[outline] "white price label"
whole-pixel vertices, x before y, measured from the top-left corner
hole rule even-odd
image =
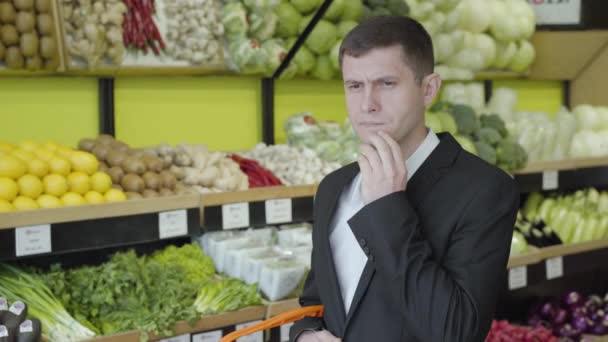
[[[31,255],[46,253],[50,253],[52,251],[51,246],[51,227],[51,224],[41,225],[15,228],[15,243],[16,255],[17,257]]]
[[[281,342],[289,342],[289,334],[290,330],[294,323],[290,323],[288,324],[282,325],[280,328],[280,334]]]
[[[289,197],[288,199],[278,199],[268,200],[265,202],[266,224],[276,224],[292,222],[292,201]]]
[[[159,213],[159,235],[160,239],[165,239],[174,237],[183,236],[188,234],[188,230],[187,211],[185,208],[180,210],[168,211]]]
[[[542,190],[554,190],[558,188],[558,182],[559,184],[558,177],[558,171],[552,170],[548,171],[544,171],[543,173],[542,180]]]
[[[259,331],[254,333],[237,339],[237,342],[263,342],[263,331]],[[244,323],[236,325],[236,330],[240,330],[261,322],[262,321],[254,321],[252,322]]]
[[[226,204],[222,206],[222,223],[223,229],[231,229],[249,227],[249,203],[245,202],[240,203]]]
[[[33,332],[33,324],[31,320],[27,320],[20,324],[19,328],[19,332],[22,333],[28,333]]]
[[[546,276],[548,280],[558,278],[563,276],[563,259],[561,256],[557,257],[556,257],[549,259],[546,260]]]
[[[8,331],[8,330],[5,325],[0,325],[0,337],[5,337],[9,336]]]
[[[0,310],[8,310],[8,301],[4,298],[0,298]]]
[[[20,316],[24,309],[25,309],[25,305],[24,303],[20,301],[15,301],[11,306],[9,310],[11,312],[15,315]]]
[[[221,340],[223,333],[221,330],[214,330],[216,331],[211,331],[198,334],[192,336],[192,342],[218,342]]]
[[[532,6],[534,10],[537,24],[542,25],[579,24],[581,20],[581,0],[527,0]]]
[[[522,288],[527,286],[527,266],[519,266],[521,267],[516,267],[509,270],[509,289],[512,290]]]
[[[159,340],[159,342],[190,342],[190,334],[184,334],[182,335],[176,336],[164,339]]]

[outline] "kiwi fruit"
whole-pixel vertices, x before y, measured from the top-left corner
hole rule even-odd
[[[93,139],[94,145],[94,146],[90,152],[94,154],[97,158],[99,160],[103,160],[103,161],[107,160],[107,155],[110,151],[110,150],[109,146],[102,144],[96,143],[95,139],[94,141]]]
[[[45,70],[54,71],[59,67],[59,60],[58,56],[54,56],[53,58],[47,59],[44,60],[44,68]]]
[[[24,59],[18,47],[12,46],[7,49],[5,58],[5,62],[8,67],[12,69],[22,69],[24,66]]]
[[[116,140],[110,143],[110,147],[114,150],[119,151],[126,153],[129,153],[130,149],[129,145],[121,141]]]
[[[16,11],[12,4],[9,2],[3,2],[1,3],[0,4],[0,22],[4,23],[5,24],[12,24],[15,22],[16,16]]]
[[[26,57],[33,57],[38,55],[39,40],[37,35],[34,31],[30,33],[25,33],[21,35],[20,40],[20,45],[22,54]],[[39,64],[41,64],[41,60],[40,62]]]
[[[114,184],[120,184],[122,179],[124,175],[124,171],[119,167],[115,166],[108,168],[107,172],[110,176]]]
[[[109,146],[109,151],[106,155],[106,160],[110,166],[115,166],[122,167],[124,161],[127,159],[128,155],[125,153],[119,151],[111,150]]]
[[[6,49],[4,45],[0,39],[0,60],[3,60],[6,52]]]
[[[141,199],[142,197],[143,196],[139,193],[133,192],[126,192],[125,195],[126,195],[128,200],[137,199]]]
[[[41,13],[49,13],[51,8],[51,0],[35,0],[35,4],[36,12]]]
[[[53,32],[53,24],[51,16],[48,14],[39,14],[36,19],[36,23],[37,29],[40,34],[44,36],[50,36]]]
[[[154,190],[150,189],[144,189],[142,193],[143,198],[152,198],[159,197],[159,193]]]
[[[111,188],[116,189],[122,191],[124,191],[123,187],[119,184],[112,184]]]
[[[78,149],[88,152],[92,152],[95,147],[96,147],[96,143],[95,140],[88,138],[82,138],[78,143]],[[97,158],[102,160],[105,158],[98,158],[100,157]]]
[[[38,56],[34,56],[30,57],[25,58],[25,68],[30,71],[36,71],[41,69],[42,65],[42,59]]]
[[[171,196],[175,194],[171,189],[165,188],[161,188],[159,191],[159,195],[162,196]]]
[[[107,173],[107,172],[109,169],[108,165],[105,162],[101,161],[99,163],[98,171]]]
[[[54,57],[56,53],[56,46],[55,42],[53,38],[47,36],[43,36],[40,40],[40,54],[42,57],[50,59]]]
[[[136,157],[127,157],[122,163],[121,165],[125,172],[128,173],[132,173],[142,175],[146,172],[146,167],[142,160]]]
[[[158,173],[162,171],[164,167],[164,163],[163,162],[160,158],[148,155],[144,155],[141,159],[142,159],[146,166],[146,167],[149,171],[156,172]]]
[[[157,174],[153,172],[147,171],[142,177],[145,183],[146,187],[146,188],[150,189],[155,190],[159,189],[161,186],[161,177]]]
[[[109,145],[110,144],[115,140],[113,136],[105,134],[100,134],[96,139],[98,143],[103,144]]]
[[[18,10],[25,11],[29,11],[33,9],[34,7],[34,0],[13,0],[13,2],[15,6]]]
[[[165,170],[160,173],[162,187],[174,190],[177,183],[177,180],[175,176],[169,171]]]
[[[6,47],[17,45],[19,42],[19,37],[18,33],[16,29],[13,25],[5,25],[0,28],[0,38]]]
[[[22,11],[17,14],[15,22],[15,26],[18,32],[23,33],[28,33],[34,31],[34,28],[36,24],[36,19],[34,15],[31,13]]]
[[[141,193],[145,188],[145,184],[143,179],[139,176],[133,173],[129,173],[122,177],[121,184],[123,188],[127,191],[133,192],[137,192]]]

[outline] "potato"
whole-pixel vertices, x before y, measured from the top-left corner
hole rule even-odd
[[[4,25],[0,30],[0,37],[5,46],[13,46],[18,44],[19,42],[19,38],[18,33],[15,27],[11,25]]]
[[[56,56],[50,59],[45,59],[44,62],[44,68],[45,70],[54,71],[58,69],[59,65],[59,58]]]
[[[39,14],[36,19],[37,25],[37,29],[40,35],[52,35],[53,31],[53,24],[51,16],[48,14]]]
[[[33,57],[38,55],[39,40],[37,34],[34,32],[30,33],[25,33],[21,35],[20,42],[20,46],[22,54],[26,57]]]
[[[55,42],[53,38],[47,36],[43,36],[40,40],[40,55],[43,57],[50,59],[55,57],[57,51],[56,50],[56,46]]]
[[[25,62],[25,66],[27,70],[32,71],[36,71],[41,69],[42,65],[42,59],[38,56],[34,56],[32,57],[27,57]]]
[[[0,3],[0,22],[4,23],[5,24],[12,24],[15,22],[16,12],[15,8],[13,6],[10,2],[6,2],[4,3]]]
[[[35,7],[37,12],[40,13],[49,13],[50,11],[51,4],[51,0],[36,0],[35,3]]]
[[[4,45],[0,39],[0,60],[3,60],[5,55],[6,49]]]
[[[34,0],[13,0],[13,2],[15,6],[18,10],[25,11],[31,11],[34,7]]]
[[[12,46],[7,49],[5,58],[5,62],[8,67],[12,69],[22,69],[24,66],[24,59],[18,47]]]
[[[36,19],[34,15],[32,13],[28,12],[20,11],[17,15],[15,22],[16,29],[21,33],[28,33],[33,31],[36,23]]]

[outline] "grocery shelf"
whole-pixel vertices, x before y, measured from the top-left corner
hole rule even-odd
[[[251,189],[244,191],[203,194],[201,201],[201,225],[204,231],[214,231],[226,229],[263,226],[283,223],[313,221],[313,198],[317,190],[317,185],[306,185],[304,186],[281,186]],[[277,212],[269,212],[274,203]]]
[[[514,172],[514,177],[518,182],[520,187],[520,191],[524,193],[547,190],[568,190],[579,189],[587,187],[604,187],[608,186],[608,158],[603,157],[601,158],[594,158],[576,159],[553,161],[531,162],[523,169]],[[553,185],[548,185],[547,178],[553,178]]]
[[[149,341],[190,341],[195,338],[199,334],[220,334],[222,336],[236,330],[239,324],[263,320],[265,316],[266,306],[254,306],[231,312],[216,315],[204,316],[192,325],[187,322],[183,321],[176,324],[174,330],[174,337],[170,339],[152,334],[149,334]],[[105,342],[140,342],[141,331],[132,331],[111,335],[97,337],[86,341]],[[205,341],[205,339],[195,339],[200,340]]]
[[[537,161],[529,162],[525,168],[516,171],[515,174],[519,175],[535,173],[539,173],[548,170],[562,171],[579,169],[584,168],[604,167],[608,167],[608,157],[597,157],[595,158],[588,158],[572,159],[548,161]]]
[[[27,256],[57,254],[68,252],[91,250],[156,241],[163,239],[195,235],[200,232],[199,221],[200,195],[187,195],[126,201],[122,202],[59,208],[9,212],[1,214],[0,227],[0,260],[10,260]]]

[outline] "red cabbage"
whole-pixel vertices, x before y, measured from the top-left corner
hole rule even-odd
[[[567,293],[565,297],[564,298],[564,302],[566,305],[571,307],[576,306],[581,304],[583,300],[581,294],[575,291],[570,291],[572,292]]]

